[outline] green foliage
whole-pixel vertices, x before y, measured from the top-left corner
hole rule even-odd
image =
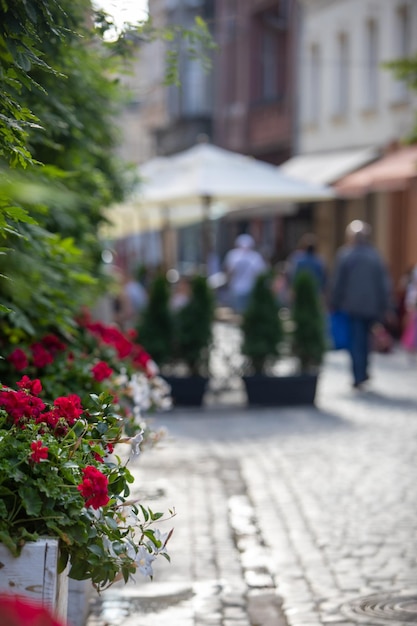
[[[42,332],[51,322],[63,332],[69,332],[70,321],[82,303],[92,304],[99,293],[101,252],[96,230],[103,221],[103,207],[122,198],[128,182],[113,152],[117,139],[114,120],[121,98],[119,86],[113,75],[119,68],[116,58],[100,40],[86,17],[91,13],[91,0],[40,0],[33,2],[3,0],[0,6],[0,156],[4,157],[1,175],[0,231],[4,253],[0,259],[0,274],[7,277],[0,281],[0,313],[7,318],[7,324],[35,335]],[[8,164],[13,167],[26,167],[25,179],[9,169]]]
[[[165,57],[166,64],[164,84],[180,86],[181,82],[181,78],[180,73],[181,69],[180,58],[184,56],[190,59],[198,61],[202,64],[203,68],[207,71],[211,68],[211,62],[210,51],[217,47],[212,38],[205,21],[200,16],[196,16],[193,29],[186,29],[181,26],[173,26],[166,28],[161,31],[155,30],[152,37],[160,37],[170,44]]]
[[[186,363],[192,375],[207,375],[208,371],[209,350],[212,338],[212,326],[214,315],[214,297],[205,277],[197,275],[191,279],[191,292],[189,302],[174,315],[174,328],[175,354],[179,360]]]
[[[271,277],[269,273],[264,273],[258,277],[251,294],[247,309],[243,314],[242,325],[243,340],[242,347],[242,353],[248,357],[251,368],[256,374],[265,373],[268,363],[279,356],[279,345],[283,337],[282,324],[278,314],[278,304],[271,288]]]
[[[138,328],[139,339],[144,348],[149,352],[157,363],[161,366],[168,362],[172,357],[173,333],[173,323],[172,316],[169,305],[170,295],[170,291],[168,282],[164,275],[160,275],[155,278],[150,287],[148,304],[143,313],[141,322]]]
[[[214,297],[205,277],[196,275],[191,280],[189,301],[177,311],[172,311],[170,305],[170,287],[164,275],[159,275],[154,280],[150,288],[148,304],[144,312],[138,330],[140,342],[162,368],[166,370],[179,365],[186,365],[189,373],[193,375],[207,375],[208,371],[209,350],[212,336],[212,325],[214,314]]]
[[[394,61],[385,64],[386,68],[392,71],[397,79],[405,82],[412,91],[417,92],[417,53],[415,55],[409,58],[398,59]],[[412,130],[407,137],[407,141],[410,143],[417,141],[417,118]]]
[[[111,446],[123,442],[120,416],[114,411],[114,397],[110,394],[91,395],[82,406],[76,396],[56,398],[53,404],[46,404],[37,397],[39,390],[33,386],[40,382],[26,379],[25,387],[18,391],[0,387],[0,539],[16,557],[25,541],[33,541],[42,536],[58,537],[60,541],[60,566],[63,570],[67,562],[71,563],[70,576],[79,580],[90,579],[101,590],[121,576],[126,580],[142,566],[143,554],[149,555],[145,574],[151,575],[150,562],[159,554],[165,555],[165,546],[169,537],[162,537],[151,527],[162,515],[128,502],[133,477],[118,457],[106,457]]]
[[[62,332],[69,332],[68,323],[81,303],[92,304],[99,294],[100,282],[101,249],[97,231],[103,222],[105,207],[122,200],[131,183],[129,169],[114,156],[118,138],[115,122],[123,96],[117,77],[122,70],[121,57],[124,63],[139,38],[142,43],[156,38],[170,39],[169,29],[160,31],[147,22],[136,27],[132,25],[112,41],[102,39],[114,25],[102,10],[94,16],[91,0],[35,0],[0,0],[0,160],[1,193],[0,212],[0,234],[4,237],[0,273],[7,277],[0,283],[0,315],[7,315],[7,323],[35,334],[43,331],[53,319]],[[180,49],[193,57],[204,57],[204,48],[211,45],[206,23],[198,17],[194,29],[186,30],[175,27],[171,29],[172,49]],[[26,178],[21,185],[18,176],[11,176],[10,168],[26,168]],[[176,82],[175,64],[168,64],[167,79]]]
[[[292,317],[294,324],[294,329],[292,339],[292,347],[294,355],[298,357],[301,372],[307,372],[316,368],[320,365],[326,348],[324,315],[323,314],[315,279],[309,272],[302,271],[296,276],[293,287],[293,296]]]

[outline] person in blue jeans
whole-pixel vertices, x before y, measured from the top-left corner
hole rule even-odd
[[[314,277],[318,292],[322,295],[326,287],[326,269],[323,261],[316,251],[317,243],[315,235],[311,233],[306,233],[301,239],[297,250],[291,256],[289,260],[289,277],[292,285],[300,272],[308,272]]]
[[[360,220],[355,220],[348,225],[346,232],[347,244],[338,251],[336,258],[331,288],[330,298],[331,306],[334,311],[341,311],[347,314],[349,329],[349,348],[353,377],[353,387],[359,389],[369,378],[368,367],[372,326],[375,322],[384,320],[391,310],[391,283],[389,275],[384,263],[379,253],[370,243],[371,229],[368,224]]]

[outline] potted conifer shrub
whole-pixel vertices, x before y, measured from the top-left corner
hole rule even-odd
[[[278,305],[271,289],[269,275],[265,274],[259,277],[254,287],[247,310],[243,316],[241,329],[243,334],[242,353],[247,359],[246,370],[249,374],[243,376],[248,398],[249,405],[279,406],[314,404],[318,372],[325,348],[325,339],[323,315],[314,279],[310,274],[300,272],[294,283],[291,315],[293,324],[290,340],[291,351],[297,361],[297,371],[287,375],[277,375],[274,370],[284,338],[283,326],[278,313]]]
[[[165,277],[159,276],[151,286],[148,305],[144,313],[142,323],[139,328],[140,341],[147,351],[152,349],[156,361],[161,365],[161,373],[171,387],[171,396],[175,405],[201,405],[209,377],[208,361],[212,335],[212,325],[214,317],[214,297],[205,277],[197,275],[190,279],[189,297],[180,308],[173,310],[170,306],[170,287]]]
[[[212,327],[214,316],[214,297],[205,277],[200,275],[196,275],[190,279],[190,294],[188,302],[177,311],[173,313],[173,323],[174,333],[173,352],[177,373],[173,372],[167,379],[171,386],[173,401],[180,405],[201,405],[209,378],[209,356],[212,339]]]
[[[138,328],[138,333],[141,344],[147,351],[151,353],[156,363],[163,369],[164,365],[172,359],[173,351],[173,320],[169,305],[170,295],[170,290],[168,282],[164,275],[160,274],[155,277],[150,287],[148,304],[144,310],[142,318]]]
[[[300,272],[296,277],[294,283],[294,293],[292,311],[292,317],[294,324],[294,329],[292,335],[292,351],[298,360],[300,374],[306,375],[310,374],[316,375],[321,364],[326,347],[324,317],[314,278],[309,272]]]
[[[325,327],[325,321],[321,303],[315,280],[311,273],[304,271],[297,275],[294,282],[293,292],[292,318],[294,327],[292,332],[291,343],[292,353],[297,358],[300,386],[300,403],[307,404],[314,404],[319,371],[326,348]]]
[[[241,328],[243,337],[242,346],[242,353],[246,358],[245,369],[247,373],[243,378],[247,393],[249,404],[271,405],[277,403],[276,394],[276,382],[271,370],[279,356],[280,343],[283,338],[283,330],[281,321],[279,317],[279,307],[271,288],[271,277],[270,273],[264,273],[257,278],[246,310],[243,314]]]

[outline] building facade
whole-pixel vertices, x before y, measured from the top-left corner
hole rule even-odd
[[[216,85],[214,119],[214,139],[217,144],[228,149],[251,155],[278,165],[290,157],[293,131],[293,92],[294,42],[293,33],[295,18],[295,3],[289,0],[216,0],[216,40],[219,47],[216,61],[215,74]]]
[[[415,124],[416,97],[385,65],[392,60],[413,56],[417,51],[417,2],[413,0],[300,0],[301,15],[298,50],[299,63],[297,97],[299,102],[295,151],[297,156],[285,165],[289,173],[325,182],[338,185],[345,176],[396,150]],[[341,198],[332,205],[314,206],[314,227],[320,239],[322,252],[330,264],[338,247],[343,241],[345,225],[353,219],[364,219],[373,225],[375,242],[385,256],[396,281],[410,264],[417,263],[417,234],[402,240],[400,235],[414,226],[415,179],[401,176],[389,185],[365,183],[360,189],[341,183],[340,189]],[[339,159],[342,166],[338,174],[334,167]],[[400,149],[398,159],[403,157]]]

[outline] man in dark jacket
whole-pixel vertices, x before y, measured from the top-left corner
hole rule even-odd
[[[337,254],[331,293],[331,305],[333,310],[345,312],[348,317],[350,339],[349,339],[354,388],[359,388],[369,378],[368,371],[368,364],[371,328],[376,321],[384,319],[389,311],[391,298],[390,278],[381,257],[377,251],[370,243],[371,227],[358,219],[349,224],[346,231],[347,245],[341,248]]]

